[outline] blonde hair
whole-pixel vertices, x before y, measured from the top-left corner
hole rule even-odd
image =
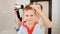
[[[38,12],[34,9],[31,7],[29,6],[34,4],[28,4],[30,5],[26,5],[24,9],[23,7],[23,14],[25,9],[26,11],[29,10],[34,10],[34,14],[39,17],[40,16]]]

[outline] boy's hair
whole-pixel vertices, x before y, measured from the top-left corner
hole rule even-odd
[[[35,15],[39,15],[37,11],[31,7],[29,6],[34,4],[30,4],[24,7],[26,8],[23,8],[23,14],[25,9],[26,11],[29,10],[34,10],[35,12],[34,13]],[[43,9],[42,5],[38,4],[39,5],[41,6],[41,11]]]
[[[23,10],[28,10],[33,9],[33,8],[29,6],[34,4],[28,4],[30,5],[26,5],[24,9],[23,7]],[[41,9],[42,11],[43,9],[43,8],[41,4],[37,4],[40,5]]]
[[[28,5],[24,8],[22,9],[25,10],[30,10],[34,8],[30,7],[30,5]]]

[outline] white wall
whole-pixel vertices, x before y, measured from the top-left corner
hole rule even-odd
[[[60,0],[52,0],[52,34],[60,34],[60,8],[59,10],[60,6]]]
[[[58,27],[57,25],[58,29],[58,34],[60,34],[60,0],[58,0]]]
[[[15,29],[14,29],[16,25],[15,26],[16,22],[15,24],[15,19],[12,13],[11,9],[12,5],[16,2],[13,0],[8,1],[10,0],[0,0],[0,34],[16,34],[16,33]],[[14,2],[14,3],[13,4],[13,2]],[[10,3],[11,3],[11,4],[10,5]],[[13,18],[13,19],[12,20],[12,18]]]

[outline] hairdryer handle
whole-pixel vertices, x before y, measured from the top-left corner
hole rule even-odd
[[[17,16],[18,17],[20,21],[22,21],[22,17],[20,17],[19,10],[17,12],[16,10]]]

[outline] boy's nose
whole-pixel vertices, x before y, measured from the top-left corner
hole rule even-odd
[[[28,20],[31,20],[31,17],[28,17]]]

